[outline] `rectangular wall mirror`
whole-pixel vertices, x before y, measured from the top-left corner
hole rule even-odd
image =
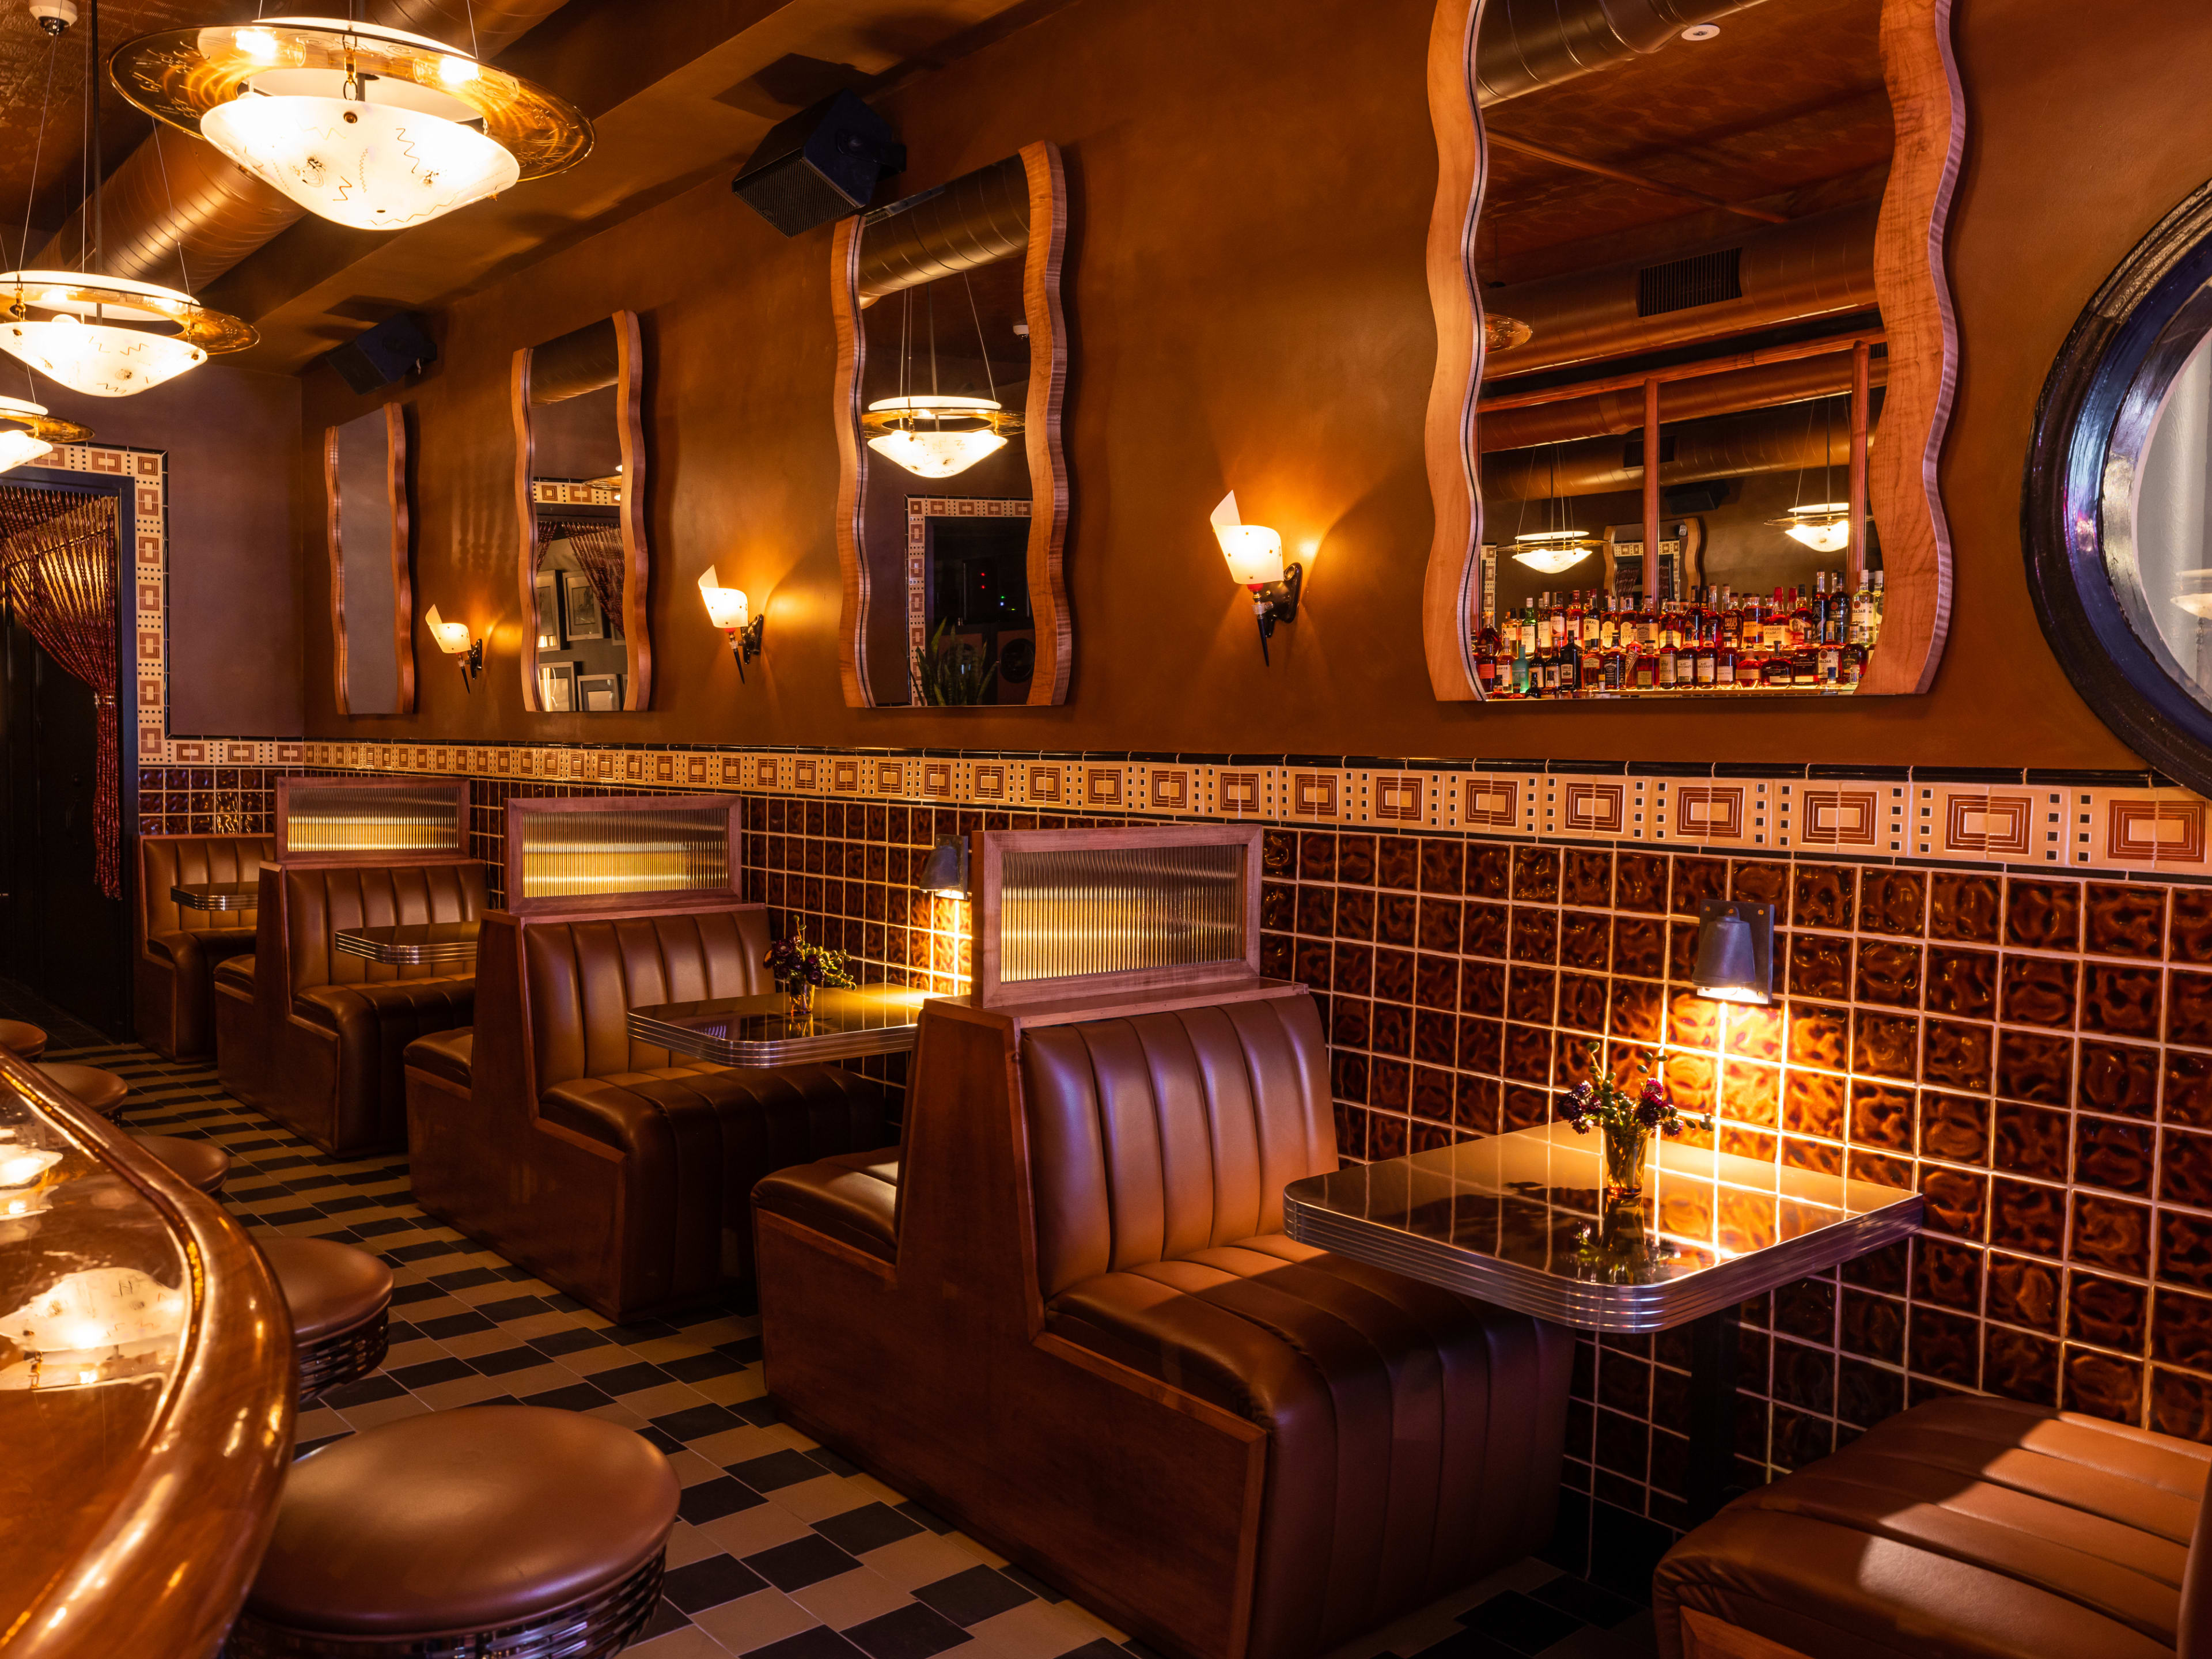
[[[1065,179],[1056,148],[1042,143],[944,185],[840,223],[833,252],[832,301],[840,351],[836,410],[842,465],[836,526],[845,592],[840,664],[848,704],[856,706],[1043,705],[1064,702],[1073,659],[1061,563],[1069,492],[1059,431],[1066,365],[1060,265],[1066,221]]]
[[[521,527],[520,592],[526,626],[522,654],[526,708],[546,713],[609,713],[650,707],[651,650],[647,617],[650,565],[643,521],[642,356],[637,314],[623,312],[515,354],[514,373],[517,502]]]
[[[1430,65],[1441,168],[1429,270],[1441,347],[1428,427],[1437,526],[1424,607],[1431,680],[1440,698],[1835,696],[1917,692],[1931,680],[1949,617],[1950,549],[1936,478],[1957,356],[1942,251],[1964,128],[1945,0],[1794,0],[1790,5],[1699,5],[1689,22],[1632,44],[1605,29],[1578,43],[1571,9],[1439,3]]]
[[[362,715],[413,713],[416,704],[404,416],[400,405],[393,402],[325,431],[325,472],[336,699],[340,714]]]

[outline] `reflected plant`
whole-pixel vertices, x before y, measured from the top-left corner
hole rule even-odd
[[[931,706],[977,706],[988,701],[1000,669],[994,647],[979,653],[974,645],[956,641],[950,621],[945,621],[932,633],[927,649],[918,648],[912,653],[914,680],[923,702]]]

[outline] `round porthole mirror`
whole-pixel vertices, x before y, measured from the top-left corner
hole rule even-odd
[[[2023,524],[2032,591],[2044,630],[2079,691],[2112,730],[2159,769],[2200,793],[2212,793],[2212,185],[2206,185],[2166,216],[2106,281],[2070,333],[2043,391],[2027,474]]]

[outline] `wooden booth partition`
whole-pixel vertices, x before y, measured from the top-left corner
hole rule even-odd
[[[7,1517],[8,1549],[0,1554],[0,1646],[14,1659],[102,1659],[125,1654],[207,1659],[219,1650],[266,1547],[292,1451],[295,1389],[289,1318],[268,1266],[222,1206],[191,1188],[125,1133],[80,1106],[34,1066],[0,1050],[0,1514]]]
[[[507,803],[506,891],[507,908],[516,915],[726,908],[740,898],[742,884],[742,796],[721,794],[519,799]]]

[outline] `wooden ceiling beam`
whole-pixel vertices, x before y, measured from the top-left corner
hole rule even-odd
[[[1565,167],[1606,178],[1645,190],[1676,197],[1745,217],[1776,224],[1788,222],[1788,216],[1729,201],[1684,186],[1671,184],[1528,141],[1505,136],[1490,129],[1485,135],[1488,144]]]

